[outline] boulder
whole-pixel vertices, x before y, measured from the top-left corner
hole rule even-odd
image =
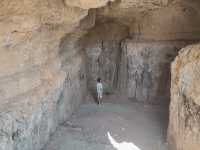
[[[199,150],[200,144],[200,44],[195,44],[197,45],[192,45],[185,48],[181,50],[172,65],[171,70],[172,77],[171,84],[171,97],[170,112],[170,116],[168,132],[168,140],[172,148],[176,150]]]

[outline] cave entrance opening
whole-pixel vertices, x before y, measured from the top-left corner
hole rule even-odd
[[[54,138],[46,148],[50,150],[54,147],[62,148],[67,147],[70,149],[96,149],[108,149],[113,150],[113,146],[119,145],[119,150],[125,150],[122,146],[136,146],[141,150],[168,150],[166,142],[168,124],[169,112],[171,73],[171,65],[181,48],[188,44],[187,42],[171,41],[149,41],[134,39],[134,37],[129,37],[129,31],[127,27],[118,23],[110,21],[104,24],[97,24],[83,35],[76,34],[67,35],[63,40],[63,47],[60,51],[61,56],[73,56],[66,59],[64,63],[68,72],[72,70],[76,72],[70,77],[73,78],[77,75],[77,85],[83,87],[86,78],[87,82],[87,90],[92,94],[87,97],[87,101],[79,107],[74,115],[57,130],[56,135],[60,134],[62,136]],[[96,94],[96,81],[97,77],[101,77],[104,85],[106,95],[103,100],[103,105],[98,106],[94,102],[94,98]],[[79,65],[75,70],[75,65],[67,66],[73,62]],[[82,96],[75,93],[72,97]],[[112,137],[115,143],[111,142]],[[70,91],[66,87],[66,92]],[[110,132],[110,138],[107,136]],[[79,35],[79,40],[76,39]],[[73,99],[73,103],[76,101]]]
[[[105,105],[109,104],[110,109],[118,109],[115,104],[135,105],[132,108],[137,110],[134,116],[136,118],[144,118],[148,117],[154,121],[149,121],[149,128],[148,125],[147,120],[145,128],[150,129],[155,122],[156,127],[160,133],[158,133],[163,143],[166,139],[168,125],[169,111],[170,93],[171,73],[170,68],[171,64],[177,55],[179,50],[187,44],[181,41],[147,41],[132,37],[129,34],[129,28],[126,26],[114,21],[110,21],[102,23],[97,22],[95,26],[87,31],[87,33],[80,39],[81,46],[85,54],[87,83],[88,90],[93,97],[91,99],[93,103],[96,95],[96,80],[99,76],[102,79],[106,96],[104,98]],[[148,112],[151,114],[143,114],[143,112]],[[150,133],[153,137],[155,132]],[[134,125],[134,117],[132,121]],[[143,128],[145,132],[149,132]],[[113,104],[112,108],[110,104]],[[138,111],[137,107],[140,108]]]
[[[86,78],[88,91],[94,96],[87,96],[87,102],[80,107],[70,120],[66,122],[58,132],[62,132],[63,128],[66,128],[67,132],[64,132],[61,138],[55,139],[52,144],[67,146],[71,149],[80,149],[87,144],[87,148],[99,146],[99,149],[105,149],[110,141],[106,134],[109,133],[120,144],[124,142],[138,146],[142,150],[166,150],[166,139],[169,113],[170,87],[171,78],[170,67],[171,63],[178,54],[178,52],[185,44],[185,42],[173,41],[148,41],[135,39],[129,35],[129,28],[126,26],[114,21],[110,21],[102,23],[96,22],[95,26],[89,29],[84,34],[74,33],[66,36],[63,40],[60,53],[66,59],[63,63],[67,73],[73,71],[74,75],[67,76],[66,80],[72,85],[70,78],[78,77],[75,85],[79,88],[84,86]],[[103,100],[103,105],[99,106],[94,103],[94,98],[96,93],[96,78],[101,77],[106,95]],[[73,104],[77,96],[82,97],[73,91]],[[72,144],[77,141],[76,148]],[[66,87],[66,93],[71,92]],[[62,139],[68,139],[67,141],[59,140]],[[79,102],[78,104],[73,106],[79,106]],[[83,73],[87,74],[82,76]]]
[[[162,104],[169,105],[170,93],[170,65],[178,53],[179,49],[181,49],[183,42],[159,41],[145,41],[136,39],[133,37],[129,37],[129,28],[126,26],[114,21],[110,21],[105,23],[97,23],[93,28],[89,29],[85,35],[81,39],[81,46],[85,54],[86,59],[86,65],[87,83],[88,89],[94,96],[96,91],[96,80],[99,76],[102,79],[104,87],[104,92],[107,94],[115,94],[122,95],[133,101],[151,104]]]
[[[123,41],[127,38],[128,34],[128,27],[117,22],[111,21],[109,21],[105,23],[96,23],[96,25],[91,29],[88,32],[82,39],[81,41],[86,57],[86,62],[87,82],[88,88],[92,95],[95,95],[96,89],[96,80],[99,76],[101,78],[104,86],[104,92],[107,94],[115,94],[120,91],[120,87],[122,90],[119,79],[120,80],[123,78],[125,81],[126,75],[121,75],[122,69],[121,71],[122,65],[122,52],[122,45]]]

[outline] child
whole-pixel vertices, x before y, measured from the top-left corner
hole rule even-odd
[[[96,86],[97,90],[97,94],[98,98],[97,96],[98,100],[99,105],[101,102],[101,100],[103,96],[103,86],[101,82],[101,78],[98,78],[97,81],[97,85]]]

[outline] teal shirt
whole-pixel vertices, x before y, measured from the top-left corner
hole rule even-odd
[[[102,93],[103,91],[103,87],[102,83],[100,83],[98,82],[96,86],[97,90],[98,93]]]

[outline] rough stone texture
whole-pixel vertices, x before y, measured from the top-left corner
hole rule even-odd
[[[119,77],[122,80],[118,82],[121,89],[126,89],[125,93],[126,92],[129,98],[140,101],[151,103],[165,103],[169,101],[169,96],[170,90],[169,92],[170,82],[170,64],[176,56],[178,51],[186,43],[182,42],[142,42],[136,41],[128,40],[123,43],[121,64],[120,69],[121,69]]]
[[[121,86],[121,82],[126,83],[124,78],[120,78],[119,73],[126,69],[126,67],[118,68],[127,62],[117,61],[127,55],[121,52],[121,43],[127,36],[144,40],[199,40],[199,33],[200,17],[199,9],[200,5],[198,0],[191,1],[183,0],[135,0],[133,1],[127,0],[116,1],[110,0],[28,0],[24,1],[20,0],[1,0],[0,3],[0,136],[0,150],[37,150],[43,147],[50,135],[55,130],[57,125],[69,117],[73,110],[77,108],[84,96],[86,85],[86,76],[85,69],[90,74],[90,69],[94,69],[94,77],[88,79],[95,79],[99,70],[110,89],[114,89]],[[98,37],[88,45],[82,45],[80,41],[89,35]],[[97,65],[99,51],[101,53],[99,69],[95,70]],[[84,51],[80,50],[86,50],[87,54],[93,54],[89,58],[85,56]],[[102,7],[107,4],[106,7],[96,10],[88,8]],[[84,66],[86,61],[93,67]],[[89,30],[95,25],[93,31]],[[155,47],[153,45],[146,47]],[[143,61],[143,57],[139,57]]]
[[[199,40],[200,38],[199,34],[200,30],[199,28],[200,24],[200,15],[199,10],[200,4],[198,0],[191,1],[185,0],[139,0],[141,1],[135,0],[123,0],[112,4],[106,7],[98,9],[97,13],[97,17],[99,20],[112,19],[117,20],[117,21],[130,27],[130,35],[134,38],[136,37],[140,39],[147,40],[158,40],[156,41],[165,40]]]
[[[196,5],[195,1],[192,3],[187,2],[183,0],[182,2],[178,2],[173,4],[171,4],[167,7],[153,11],[145,15],[144,17],[145,18],[140,21],[138,29],[135,29],[135,27],[131,29],[133,33],[137,34],[141,39],[162,40],[199,40],[200,38],[199,34],[200,32],[199,26],[200,24],[200,16],[199,9]]]
[[[98,9],[96,13],[96,23],[95,27],[88,31],[88,35],[84,37],[86,45],[83,46],[86,51],[88,57],[87,61],[88,73],[88,84],[91,89],[95,90],[95,80],[99,75],[103,79],[106,91],[107,92],[116,91],[117,88],[123,93],[128,93],[128,97],[141,101],[154,103],[165,102],[169,101],[170,74],[169,71],[170,63],[177,54],[178,50],[187,44],[196,41],[200,39],[199,33],[200,15],[198,8],[199,3],[196,1],[189,3],[186,1],[146,1],[148,2],[140,1],[135,1],[124,0],[120,1],[117,1],[103,8]],[[121,36],[120,40],[116,40],[111,38],[116,27],[109,27],[109,22],[113,22],[126,28],[127,32],[126,36]],[[138,77],[138,80],[135,76],[136,66],[140,66]],[[128,51],[133,55],[127,53],[122,50],[127,48],[126,43],[128,46]],[[127,38],[135,40],[123,43]],[[109,29],[102,27],[98,27],[103,24],[105,26],[107,25]],[[123,31],[118,28],[119,33]],[[144,52],[146,56],[141,56]],[[115,34],[116,39],[119,37]],[[148,68],[148,66],[150,69],[150,73]]]
[[[170,120],[168,132],[168,140],[171,145],[173,149],[180,150],[199,150],[200,142],[200,84],[200,44],[195,44],[197,45],[192,45],[185,48],[180,51],[178,56],[177,56],[175,61],[173,62],[171,72],[172,72],[171,91],[170,117]]]
[[[92,93],[96,90],[96,79],[101,76],[104,86],[104,91],[107,92],[113,92],[117,87],[118,75],[120,59],[121,51],[121,41],[128,35],[128,31],[126,26],[112,22],[108,22],[105,24],[99,24],[94,27],[95,28],[90,29],[81,42],[85,52],[86,52],[86,57],[87,63],[86,61],[87,70],[88,86]]]
[[[74,53],[68,53],[68,58],[74,58],[72,62],[66,63],[59,52],[61,48],[65,51],[69,51],[67,47],[61,45],[61,39],[67,33],[73,32],[77,27],[81,26],[79,31],[75,30],[81,35],[84,30],[92,24],[91,17],[87,18],[88,20],[79,21],[88,15],[88,10],[84,10],[80,8],[70,7],[64,4],[62,0],[36,1],[28,0],[24,1],[18,0],[11,0],[7,1],[3,0],[0,3],[0,60],[0,136],[0,150],[40,150],[48,140],[51,133],[55,131],[57,125],[68,118],[75,108],[77,108],[85,94],[86,86],[86,79],[81,77],[85,73],[83,59],[83,55]],[[69,37],[68,41],[73,41],[73,37]],[[76,44],[72,42],[71,45]]]
[[[105,93],[110,92],[108,93],[119,92],[126,95],[130,98],[139,101],[150,103],[168,103],[170,98],[169,99],[170,91],[170,64],[178,53],[178,50],[185,46],[188,42],[174,42],[168,41],[158,42],[127,40],[123,42],[122,38],[126,38],[127,34],[126,30],[126,26],[121,26],[111,23],[112,24],[107,24],[103,26],[96,26],[89,31],[83,38],[83,43],[84,51],[86,51],[86,62],[88,85],[90,90],[94,95],[96,87],[95,86],[97,77],[101,77],[105,88]],[[107,31],[112,27],[112,32]]]
[[[85,9],[96,8],[104,6],[109,2],[112,2],[116,0],[64,0],[67,5],[75,7],[79,7]]]
[[[163,0],[159,1],[140,1],[120,0],[122,1],[117,1],[105,7],[98,9],[96,19],[98,23],[104,24],[110,20],[126,26],[129,30],[128,39],[135,39],[131,41],[123,43],[125,39],[120,41],[123,50],[119,54],[117,66],[119,66],[118,71],[115,76],[117,76],[117,80],[115,81],[120,91],[124,93],[128,93],[128,96],[137,100],[147,102],[156,103],[169,101],[170,73],[170,63],[177,54],[178,50],[187,44],[200,40],[199,32],[200,20],[200,14],[199,9],[200,5],[199,1],[176,0],[168,1]],[[111,83],[105,83],[105,85],[111,85]],[[123,49],[127,49],[127,52]],[[136,71],[137,69],[137,73],[133,73]],[[95,67],[96,70],[98,67]]]
[[[83,101],[85,97],[87,88],[86,86],[86,82],[85,61],[85,55],[77,45],[79,38],[86,32],[82,31],[77,31],[76,33],[68,34],[64,37],[61,40],[59,53],[61,57],[62,65],[62,70],[66,72],[66,76],[64,84],[64,87],[60,98],[58,102],[58,113],[59,113],[58,117],[60,123],[64,122],[66,119],[70,117],[72,113],[76,110]]]

